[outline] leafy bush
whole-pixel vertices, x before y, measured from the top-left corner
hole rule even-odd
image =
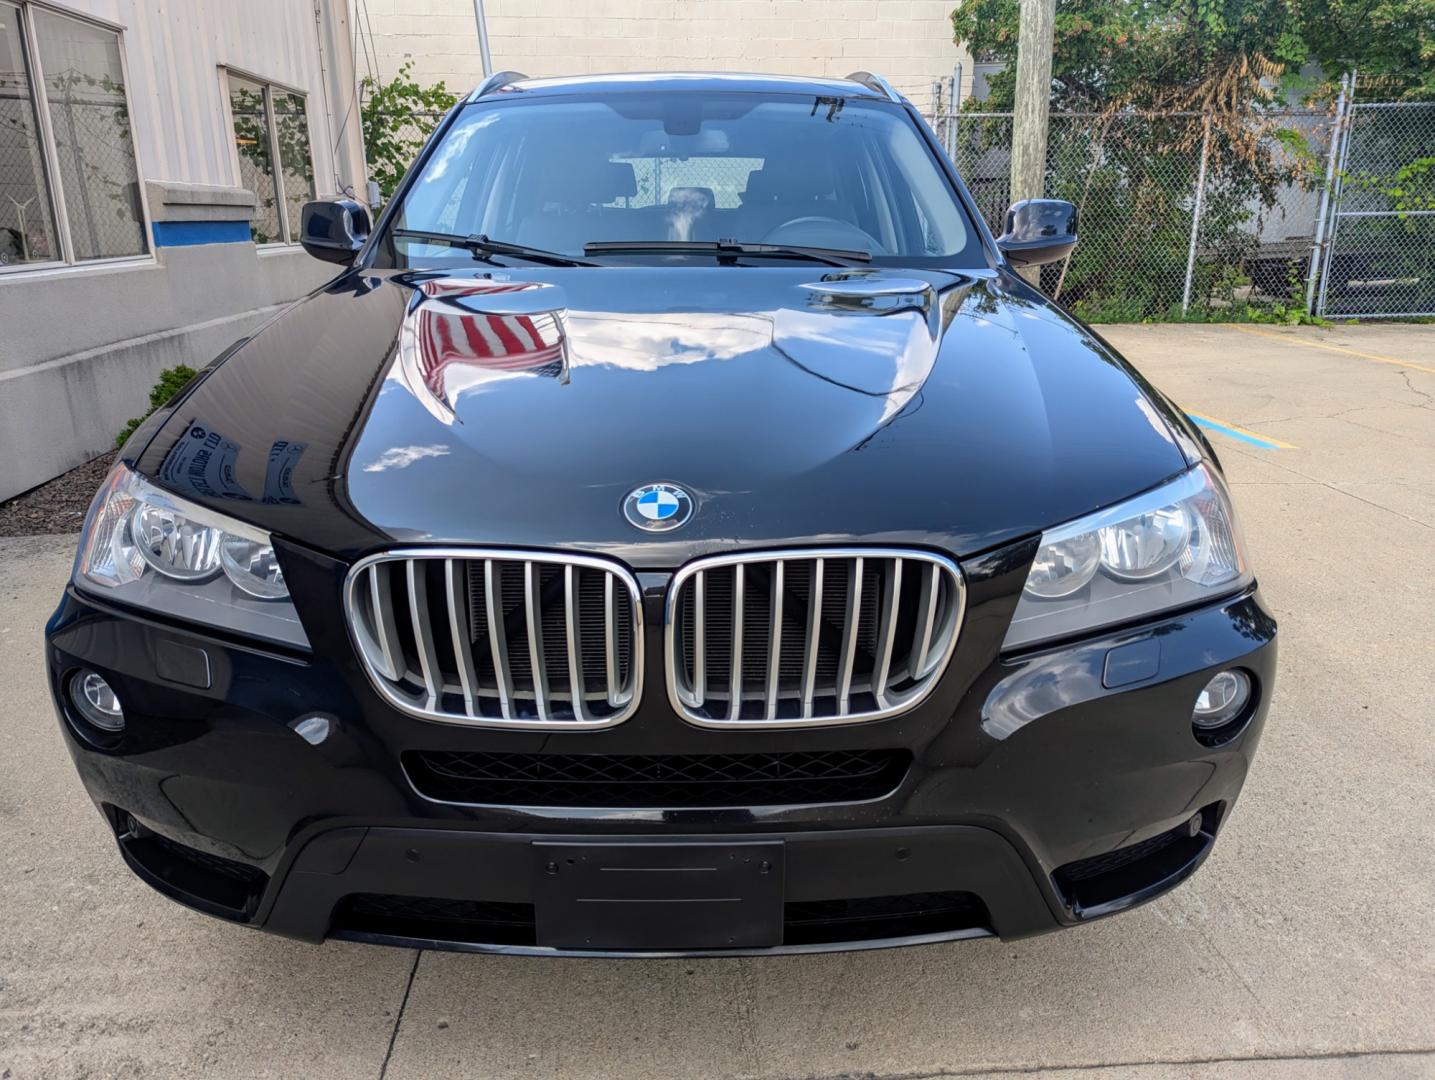
[[[406,61],[389,83],[378,83],[368,75],[361,81],[361,119],[370,179],[377,181],[384,202],[391,197],[440,117],[456,103],[457,96],[449,92],[442,81],[425,89],[411,78],[412,61]]]
[[[1297,98],[1313,105],[1333,102],[1339,75],[1353,69],[1384,80],[1383,96],[1413,101],[1435,99],[1435,70],[1429,62],[1435,34],[1426,0],[1154,0],[1138,4],[1093,0],[1062,0],[1056,9],[1046,194],[1078,205],[1082,240],[1065,268],[1046,268],[1042,287],[1088,317],[1117,320],[1180,318],[1194,199],[1203,143],[1209,148],[1189,308],[1203,320],[1298,320],[1310,317],[1302,310],[1306,256],[1290,257],[1286,274],[1256,228],[1288,187],[1312,191],[1323,179],[1326,148],[1312,146],[1285,107]],[[1006,61],[1004,70],[988,77],[990,96],[966,105],[967,112],[1003,112],[1013,107],[1020,4],[1015,0],[963,0],[950,15],[955,37],[980,61]],[[1381,143],[1401,146],[1369,184],[1384,198],[1378,209],[1418,210],[1428,202],[1435,170],[1424,125],[1408,124],[1409,135],[1380,132]],[[1414,215],[1362,224],[1367,250],[1381,255],[1381,275],[1430,283],[1428,217]],[[984,161],[995,204],[1005,192],[1009,120],[973,117],[962,122],[958,162],[970,180],[974,161]],[[1413,285],[1404,292],[1404,310],[1425,309]],[[1002,207],[983,204],[990,221]]]
[[[195,370],[185,365],[177,365],[176,367],[163,370],[156,385],[150,390],[149,401],[150,407],[143,416],[130,419],[116,438],[116,447],[122,447],[128,439],[144,420],[155,411],[169,403],[197,374]]]

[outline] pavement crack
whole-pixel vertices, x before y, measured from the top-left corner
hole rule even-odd
[[[1407,389],[1413,394],[1423,399],[1423,404],[1414,407],[1427,408],[1435,408],[1435,396],[1416,388],[1412,382],[1410,371],[1400,371]]]
[[[1369,1058],[1396,1057],[1420,1057],[1435,1054],[1435,1046],[1370,1050],[1317,1051],[1308,1053],[1239,1054],[1168,1058],[1151,1058],[1063,1064],[1029,1064],[995,1065],[970,1069],[876,1073],[869,1072],[813,1075],[789,1080],[959,1080],[975,1077],[1075,1074],[1123,1069],[1146,1069],[1156,1067],[1195,1067],[1253,1062],[1273,1062],[1358,1061]]]
[[[741,1040],[741,1049],[746,1074],[754,1076],[759,1075],[761,1067],[761,1055],[759,1050],[753,1011],[753,999],[749,961],[739,958],[737,962],[737,992],[736,999]]]
[[[1223,447],[1222,453],[1240,456],[1267,464],[1274,468],[1301,478],[1304,482],[1320,486],[1389,514],[1393,515],[1421,528],[1435,531],[1435,525],[1364,497],[1338,484],[1329,482],[1302,472],[1288,465],[1273,461],[1271,455],[1258,456],[1236,447]]]
[[[1184,895],[1180,894],[1173,898],[1176,906],[1185,917],[1186,925],[1190,926],[1242,987],[1256,1007],[1265,1017],[1267,1023],[1271,1024],[1282,1036],[1289,1037],[1289,1033],[1279,1019],[1269,1008],[1246,977],[1222,948],[1220,943],[1201,922],[1197,913]]]
[[[377,1080],[385,1080],[400,1028],[423,952],[421,949],[415,952],[414,961],[409,973],[400,1005],[395,1018],[379,1075]]]

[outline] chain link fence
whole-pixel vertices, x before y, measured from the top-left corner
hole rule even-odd
[[[1405,317],[1435,314],[1435,103],[1357,103],[1351,107],[1338,170],[1318,305],[1319,312],[1336,317]]]
[[[1043,267],[1041,287],[1090,321],[1119,322],[1189,318],[1227,319],[1305,310],[1333,318],[1435,315],[1435,104],[1350,103],[1344,98],[1330,110],[1287,110],[1262,117],[1257,154],[1233,145],[1199,113],[1057,113],[1050,116],[1046,194],[1078,205],[1081,241],[1068,261]],[[928,118],[994,232],[1000,233],[1010,197],[1012,114],[959,110],[950,79],[932,85]],[[388,148],[411,160],[441,117],[438,113],[396,117],[384,127]],[[663,175],[639,175],[654,191],[693,183],[735,200],[752,163],[743,161],[726,184],[693,180],[678,163],[663,162]]]
[[[1057,113],[1050,117],[1045,194],[1078,205],[1081,241],[1068,262],[1043,268],[1041,287],[1092,321],[1243,317],[1308,309],[1329,317],[1409,317],[1435,314],[1435,104],[1348,103],[1344,97],[1330,110],[1291,110],[1266,114],[1251,133],[1257,147],[1235,147],[1199,113],[1134,114]],[[1000,233],[1010,197],[1012,114],[958,110],[948,80],[934,87],[933,129],[965,179],[992,231]]]

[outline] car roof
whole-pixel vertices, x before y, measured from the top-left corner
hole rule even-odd
[[[739,92],[763,94],[791,94],[871,98],[877,100],[900,100],[880,78],[863,72],[844,79],[750,73],[696,72],[619,73],[539,78],[529,78],[514,72],[504,72],[490,77],[478,86],[467,99],[471,102],[499,92],[521,92],[526,95],[551,96],[580,93],[669,92]]]

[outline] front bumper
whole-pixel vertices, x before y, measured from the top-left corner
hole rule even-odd
[[[47,664],[63,732],[80,774],[134,872],[172,898],[226,919],[312,941],[334,937],[490,951],[605,955],[809,951],[991,935],[1018,937],[1068,926],[1141,903],[1184,880],[1208,854],[1240,791],[1261,733],[1275,674],[1275,625],[1255,593],[1097,638],[1009,659],[998,654],[1026,562],[1007,553],[968,562],[969,615],[953,662],[933,695],[907,715],[849,727],[749,732],[701,730],[679,720],[660,692],[649,691],[634,718],[611,730],[562,734],[462,729],[402,716],[378,698],[359,667],[342,625],[305,618],[313,654],[283,655],[105,605],[70,588],[47,629]],[[501,754],[692,755],[883,749],[910,752],[910,765],[886,794],[850,801],[722,807],[476,805],[425,798],[400,763],[407,752],[476,751]],[[739,858],[765,840],[780,848],[780,888],[764,904],[766,936],[708,936],[701,926],[583,938],[556,931],[541,845],[618,844],[627,856],[664,843]],[[1212,673],[1236,665],[1252,674],[1258,692],[1245,724],[1218,746],[1201,745],[1191,734],[1191,705]],[[124,738],[96,745],[65,698],[66,680],[80,666],[101,672],[126,707]],[[311,555],[287,564],[300,612],[330,610],[344,567]],[[1108,655],[1133,645],[1157,666],[1123,685]],[[293,732],[298,720],[316,713],[330,720],[330,736],[314,746]],[[661,587],[645,594],[648,633],[661,634]]]

